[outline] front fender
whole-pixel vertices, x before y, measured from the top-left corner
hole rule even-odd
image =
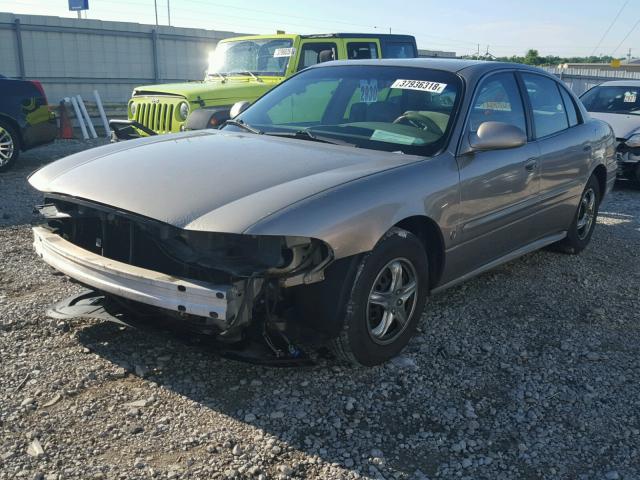
[[[245,234],[266,235],[303,236],[322,240],[332,248],[336,259],[347,257],[372,250],[378,241],[390,228],[406,218],[417,216],[428,216],[439,226],[446,243],[455,227],[459,199],[457,166],[453,157],[446,153],[439,156],[364,177],[312,196],[265,218],[245,230]]]
[[[187,118],[185,126],[186,130],[201,130],[211,128],[219,128],[224,122],[230,118],[230,113],[231,105],[225,106],[211,108],[202,108],[192,111]]]

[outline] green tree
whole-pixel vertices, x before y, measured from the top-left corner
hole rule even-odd
[[[539,55],[539,54],[538,50],[534,49],[529,49],[526,54],[524,59],[524,63],[530,65],[539,65],[543,63],[544,61]]]

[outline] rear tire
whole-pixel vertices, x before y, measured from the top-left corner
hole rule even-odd
[[[580,201],[573,221],[568,231],[566,238],[553,245],[554,249],[569,254],[578,254],[585,249],[589,243],[596,224],[601,195],[599,183],[596,177],[592,174],[581,196]]]
[[[383,363],[395,356],[405,347],[414,333],[425,306],[428,290],[428,259],[422,242],[410,232],[397,228],[392,228],[378,243],[374,249],[362,259],[345,309],[345,316],[340,334],[331,341],[330,348],[339,359],[355,365],[371,366]]]
[[[9,169],[19,157],[20,147],[19,137],[13,127],[6,122],[7,121],[0,120],[0,172],[3,172]]]

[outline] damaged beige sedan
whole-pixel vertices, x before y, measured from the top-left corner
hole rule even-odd
[[[233,345],[261,342],[276,359],[299,357],[302,346],[329,346],[338,357],[355,364],[374,365],[392,358],[410,341],[429,295],[534,250],[550,245],[575,254],[586,247],[594,230],[599,205],[615,180],[614,138],[608,125],[592,118],[564,85],[538,69],[509,64],[415,59],[405,60],[330,62],[301,72],[250,105],[235,105],[235,117],[220,130],[190,132],[118,143],[72,155],[43,168],[30,177],[30,183],[44,194],[43,225],[34,228],[35,249],[45,262],[92,290],[94,294],[125,311],[145,314],[147,319],[173,318],[179,325],[211,335],[217,343]]]

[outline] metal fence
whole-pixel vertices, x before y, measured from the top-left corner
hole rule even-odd
[[[555,67],[543,67],[544,70],[557,76],[565,82],[572,90],[575,94],[580,95],[593,87],[606,81],[617,80],[640,80],[640,72],[632,72],[621,70],[610,70],[574,68],[562,69]]]
[[[90,98],[94,89],[99,90],[105,102],[121,103],[127,101],[134,86],[156,83],[178,82],[203,79],[209,55],[220,39],[241,35],[233,32],[146,25],[133,23],[64,18],[47,16],[19,15],[0,12],[0,75],[41,81],[52,104],[67,96],[77,94]]]

